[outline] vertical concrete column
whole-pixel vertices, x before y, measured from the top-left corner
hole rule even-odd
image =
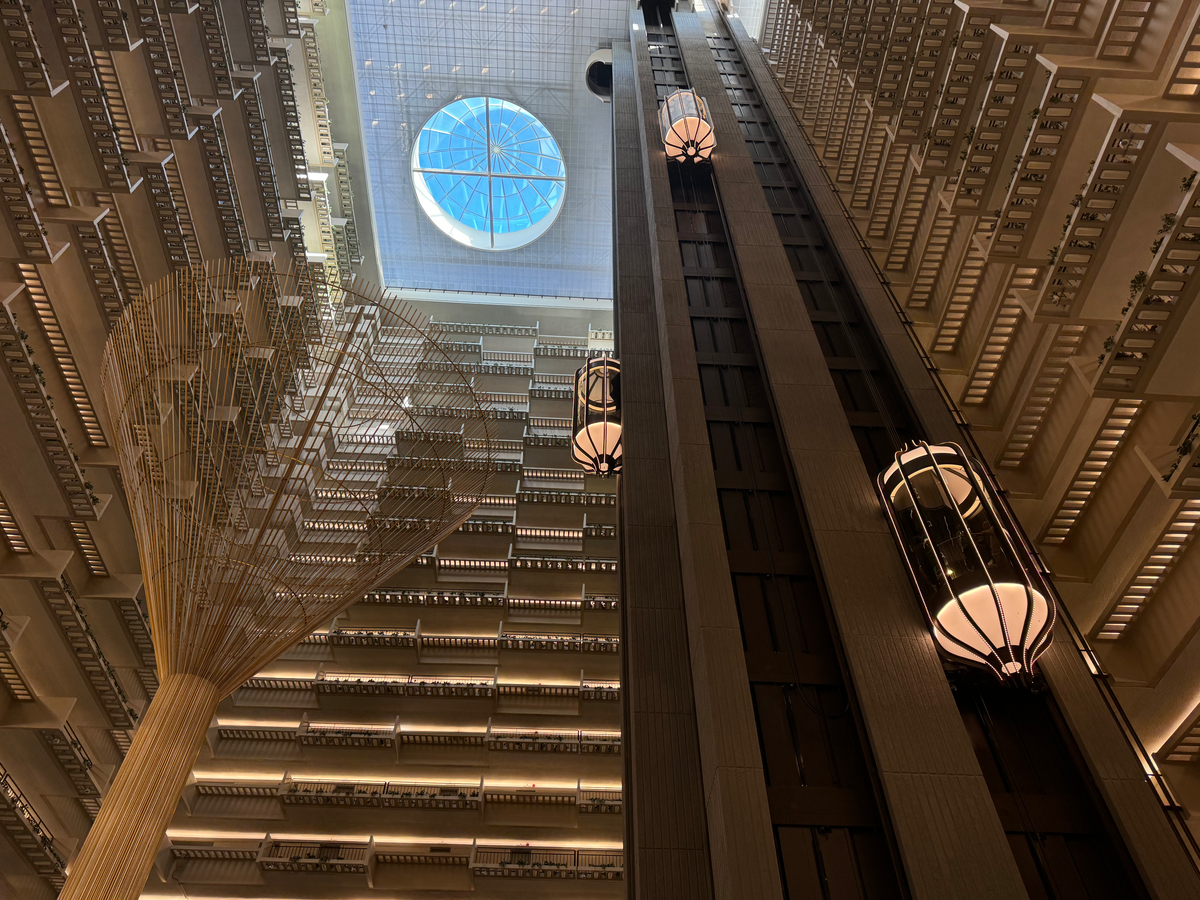
[[[702,770],[703,797],[711,859],[714,896],[723,900],[783,900],[758,736],[713,469],[665,155],[659,130],[658,107],[643,16],[633,13],[630,33],[636,77],[642,168],[653,231],[647,242],[654,268],[654,306],[649,323],[662,354],[661,378],[665,402],[668,479],[672,485],[679,554]],[[625,308],[622,304],[622,335],[626,332]]]
[[[726,221],[774,404],[838,627],[913,897],[955,900],[966,897],[1006,900],[1028,896],[929,634],[920,614],[831,378],[705,36],[721,27],[709,14],[676,13],[676,32],[691,85],[708,100],[719,142],[712,164]]]
[[[625,779],[626,798],[626,876],[631,900],[706,900],[713,897],[689,648],[664,405],[662,361],[654,310],[655,285],[643,161],[645,154],[639,122],[634,63],[628,42],[613,42],[614,197],[617,328],[622,367],[623,467],[619,488]]]

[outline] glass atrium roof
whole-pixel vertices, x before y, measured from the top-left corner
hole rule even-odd
[[[510,250],[530,243],[539,237],[554,223],[565,195],[566,171],[558,144],[541,122],[526,110],[510,102],[494,98],[474,97],[456,100],[435,113],[420,130],[412,155],[413,181],[423,210],[442,231],[460,243],[484,250]]]
[[[582,76],[584,63],[597,48],[629,35],[629,0],[581,0],[548,4],[541,0],[468,3],[437,0],[347,0],[368,185],[354,184],[355,197],[365,187],[371,205],[383,282],[392,288],[587,299],[587,304],[607,303],[612,296],[612,108],[590,93]],[[530,229],[497,234],[497,244],[531,242],[504,252],[489,252],[450,238],[425,210],[431,207],[444,223],[465,233],[468,228],[431,198],[423,204],[412,167],[421,129],[446,107],[468,98],[501,98],[533,115],[552,136],[568,174],[558,214],[545,216]],[[491,247],[491,229],[475,229],[483,247]],[[352,112],[349,105],[331,110],[335,122]],[[491,190],[473,197],[475,204],[492,204]],[[338,16],[319,17],[318,30],[331,26]],[[534,241],[537,227],[547,229]]]

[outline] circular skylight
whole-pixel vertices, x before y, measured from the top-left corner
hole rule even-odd
[[[420,131],[412,153],[412,178],[422,209],[443,232],[462,244],[485,250],[511,250],[532,242],[547,231],[561,210],[566,184],[566,173],[559,147],[546,128],[528,111],[508,101],[483,97],[456,100],[433,115]]]

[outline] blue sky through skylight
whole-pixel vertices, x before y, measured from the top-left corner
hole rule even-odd
[[[541,122],[526,110],[510,102],[494,98],[476,97],[457,100],[434,114],[419,132],[413,156],[413,179],[424,209],[439,228],[457,241],[482,249],[513,249],[533,241],[549,228],[561,207],[565,191],[566,172],[558,144]],[[456,228],[446,217],[466,228]]]

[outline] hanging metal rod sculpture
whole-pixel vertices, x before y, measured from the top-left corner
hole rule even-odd
[[[415,310],[387,299],[378,287],[355,280],[347,288],[314,281],[304,265],[278,272],[269,264],[234,258],[176,272],[130,305],[107,340],[101,380],[138,545],[160,684],[60,896],[64,900],[134,900],[140,893],[217,703],[271,661],[458,527],[482,501],[495,465],[488,412],[461,368],[423,328]]]

